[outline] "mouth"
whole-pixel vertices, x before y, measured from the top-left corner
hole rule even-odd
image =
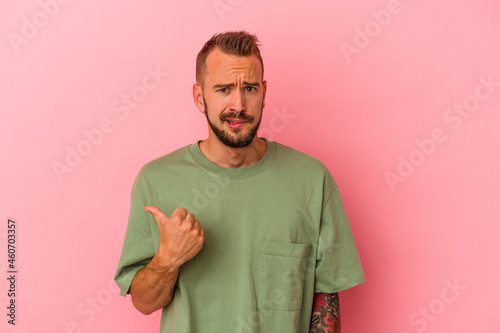
[[[234,119],[226,119],[225,121],[229,128],[234,129],[239,128],[245,124],[246,124],[246,122],[242,120]]]

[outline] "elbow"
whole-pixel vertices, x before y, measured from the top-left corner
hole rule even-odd
[[[140,312],[144,315],[149,315],[169,304],[171,300],[169,300],[167,304],[163,305],[159,305],[150,303],[142,302],[138,300],[132,296],[132,302],[134,307]]]
[[[135,308],[144,315],[149,315],[156,311],[156,310],[150,307],[144,305],[137,302],[134,302],[134,299],[132,299],[132,302]]]
[[[145,315],[149,315],[154,312],[154,311],[146,306],[142,303],[136,300],[136,298],[132,296],[132,303],[135,308],[140,312]]]
[[[154,312],[156,311],[150,311],[146,309],[141,309],[136,307],[136,309],[144,315],[149,315],[153,313]]]

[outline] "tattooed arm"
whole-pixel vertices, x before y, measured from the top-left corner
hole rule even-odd
[[[310,333],[340,333],[340,309],[338,293],[315,293],[314,298],[312,317],[311,318]]]

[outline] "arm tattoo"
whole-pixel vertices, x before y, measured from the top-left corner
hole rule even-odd
[[[310,333],[340,333],[340,309],[338,293],[315,293],[314,298],[312,317],[311,318]]]

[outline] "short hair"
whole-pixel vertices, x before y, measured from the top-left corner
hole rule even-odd
[[[259,47],[260,43],[257,37],[245,31],[231,31],[229,32],[221,33],[213,35],[211,39],[207,41],[197,56],[196,63],[196,80],[202,87],[207,74],[206,61],[208,56],[215,48],[226,54],[241,56],[248,56],[255,55],[261,63],[262,69],[262,75],[263,77],[264,70],[263,61],[261,56]]]

